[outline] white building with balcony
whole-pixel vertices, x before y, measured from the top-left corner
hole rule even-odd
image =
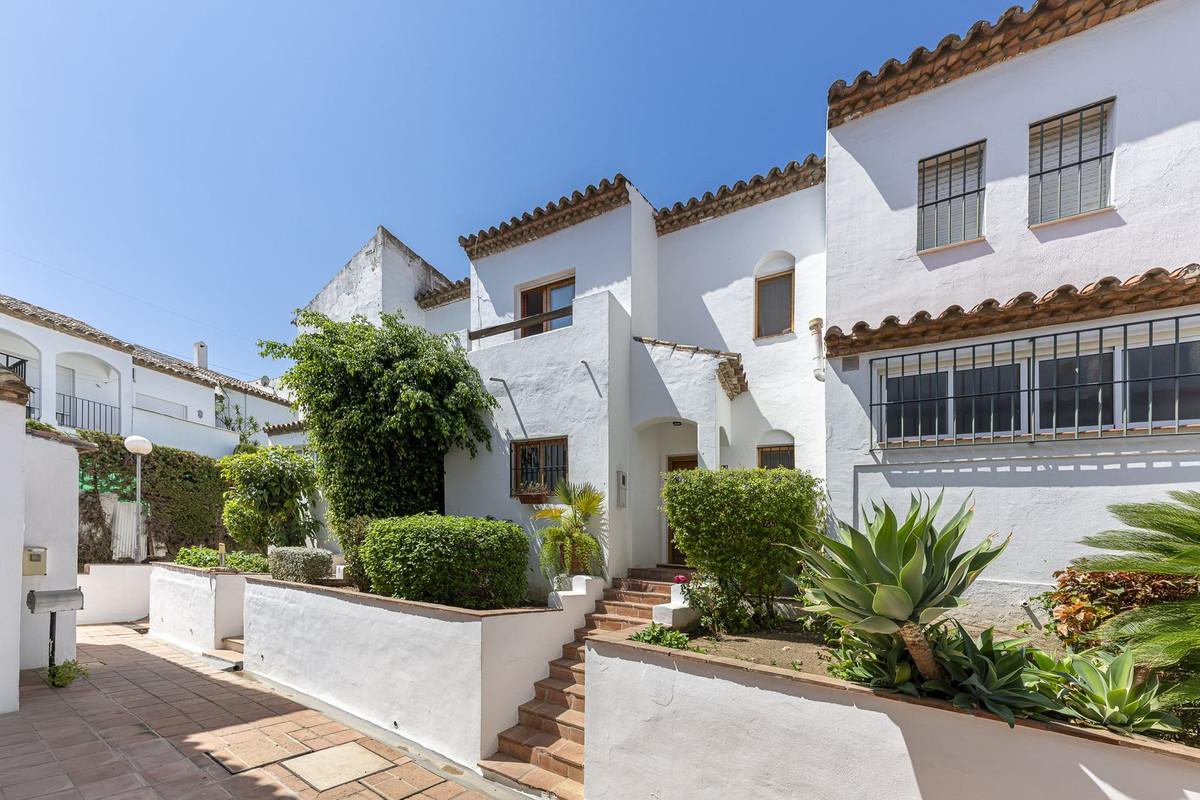
[[[287,400],[267,382],[251,383],[209,370],[206,344],[197,342],[191,362],[119,339],[77,319],[0,294],[0,365],[16,372],[31,386],[27,416],[62,428],[95,430],[122,436],[139,434],[159,445],[180,448],[215,457],[232,454],[240,435],[227,424],[230,417],[254,418],[260,425],[289,423],[296,418]],[[255,434],[255,441],[266,442],[265,434]]]

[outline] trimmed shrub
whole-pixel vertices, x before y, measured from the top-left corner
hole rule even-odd
[[[330,576],[332,572],[333,558],[330,552],[322,549],[303,547],[285,547],[275,547],[268,556],[271,576],[276,579],[312,584]]]
[[[176,555],[175,563],[183,565],[204,568],[216,568],[219,564],[219,551],[214,548],[197,546],[181,548]],[[226,556],[226,567],[242,572],[255,573],[269,573],[268,559],[261,554],[242,551],[227,551]]]
[[[360,551],[364,566],[375,592],[384,595],[473,609],[491,609],[517,606],[522,602],[526,589],[529,542],[521,528],[511,522],[467,517],[418,515],[378,520],[371,524]]]
[[[366,516],[357,516],[346,520],[331,519],[331,525],[340,545],[345,561],[345,575],[360,591],[367,592],[371,591],[371,582],[362,561],[360,550],[369,528],[374,519]]]
[[[315,469],[312,458],[306,453],[282,446],[272,446],[234,454],[218,461],[222,477],[230,486],[224,494],[223,521],[231,536],[243,547],[266,550],[267,546],[302,546],[316,534],[318,523],[311,512],[309,501],[316,493]]]
[[[142,497],[148,508],[147,533],[151,552],[162,546],[170,557],[182,547],[193,545],[215,545],[224,531],[221,516],[225,483],[221,476],[215,459],[186,450],[156,445],[151,454],[142,459]],[[80,517],[89,529],[106,528],[100,508],[100,493],[113,492],[122,500],[132,501],[136,498],[135,459],[124,447],[121,437],[95,431],[79,431],[79,437],[98,445],[100,450],[80,454]],[[109,555],[100,560],[111,560],[111,531],[105,530]]]
[[[780,468],[732,470],[688,470],[665,473],[662,492],[663,508],[674,535],[675,545],[685,554],[688,564],[711,578],[731,604],[741,599],[750,605],[754,625],[765,625],[775,616],[772,600],[783,584],[783,575],[796,571],[796,552],[782,545],[800,546],[807,532],[818,531],[825,522],[821,482],[806,471]]]

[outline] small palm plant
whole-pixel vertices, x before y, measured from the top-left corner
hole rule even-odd
[[[539,531],[541,541],[540,562],[544,573],[551,578],[572,574],[598,574],[601,570],[601,549],[599,541],[587,529],[594,519],[601,525],[604,512],[604,493],[589,483],[572,484],[565,481],[559,481],[555,488],[555,504],[538,506],[533,516],[535,520],[545,520],[553,523]]]
[[[1108,510],[1129,529],[1105,531],[1083,538],[1081,543],[1117,552],[1075,559],[1072,566],[1085,571],[1120,571],[1200,577],[1200,491],[1170,491],[1169,495],[1175,502],[1155,502],[1111,505]],[[1200,666],[1200,597],[1162,603],[1126,611],[1109,620],[1094,632],[1101,640],[1128,644],[1138,665],[1158,668],[1180,663],[1190,667]]]
[[[1008,540],[993,547],[991,535],[966,552],[956,554],[974,511],[966,503],[940,528],[934,523],[942,502],[942,494],[931,504],[915,493],[902,523],[887,504],[874,505],[875,514],[862,532],[841,521],[836,521],[837,536],[813,533],[814,544],[795,547],[807,564],[811,588],[804,593],[811,611],[826,613],[843,622],[853,631],[877,634],[899,634],[921,674],[926,680],[937,680],[942,674],[923,629],[946,612],[963,604],[960,597],[984,568],[1003,552]]]

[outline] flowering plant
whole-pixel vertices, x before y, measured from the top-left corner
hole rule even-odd
[[[688,575],[680,574],[674,577],[674,583],[679,584],[686,584],[690,582],[690,578]]]

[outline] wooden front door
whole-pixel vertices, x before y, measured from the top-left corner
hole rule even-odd
[[[688,456],[669,456],[667,463],[667,471],[686,470],[696,469],[698,465],[698,455]],[[686,557],[675,545],[673,532],[668,523],[667,530],[667,543],[668,563],[675,565],[686,565]]]

